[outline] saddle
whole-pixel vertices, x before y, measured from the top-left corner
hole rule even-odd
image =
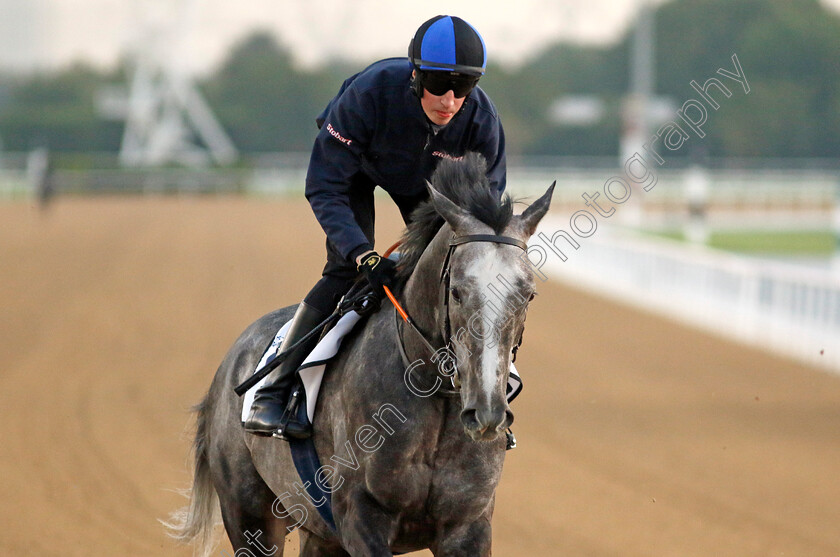
[[[328,330],[323,334],[321,340],[304,360],[298,370],[298,376],[305,396],[292,397],[293,400],[304,399],[306,404],[306,418],[313,423],[318,395],[327,363],[338,354],[343,340],[353,329],[363,316],[354,309],[346,313]],[[281,344],[290,325],[290,320],[280,328],[255,368],[254,373],[258,373],[276,357],[277,349]],[[514,364],[511,363],[508,383],[506,393],[508,404],[522,391],[522,381]],[[265,382],[265,378],[247,390],[243,396],[242,421],[247,419],[256,392]]]

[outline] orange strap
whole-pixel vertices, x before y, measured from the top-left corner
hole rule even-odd
[[[383,257],[388,258],[394,250],[395,251],[401,244],[402,242],[403,241],[399,240],[396,242],[386,250],[382,256]]]
[[[395,297],[391,291],[387,286],[382,286],[387,296],[405,321],[409,323],[408,315],[398,302]],[[383,257],[387,258],[401,245],[402,241],[400,239],[392,245],[384,252]]]
[[[386,294],[401,316],[405,322],[409,322],[408,315],[398,302],[390,290],[387,286],[382,286]]]

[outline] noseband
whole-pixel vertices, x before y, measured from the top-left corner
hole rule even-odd
[[[504,244],[514,246],[527,252],[527,245],[524,241],[508,236],[484,234],[471,235],[455,236],[449,241],[449,248],[441,268],[440,277],[440,287],[442,291],[444,314],[443,336],[444,346],[449,354],[454,354],[451,345],[451,323],[449,313],[450,274],[451,256],[457,246],[468,243],[478,242]],[[458,396],[460,389],[460,381],[456,363],[453,358],[453,372],[451,378],[453,389],[439,389],[435,392],[446,396]],[[404,346],[397,317],[397,311],[395,307],[395,319],[397,319],[397,334],[400,353],[404,363],[408,368],[410,364]],[[431,350],[432,345],[418,328],[413,328],[423,340],[425,345]],[[521,342],[521,336],[513,350],[514,356]]]

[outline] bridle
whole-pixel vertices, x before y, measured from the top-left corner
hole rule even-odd
[[[457,247],[466,243],[481,242],[502,244],[514,246],[527,252],[527,244],[523,241],[509,236],[485,234],[470,235],[454,236],[450,239],[448,250],[442,265],[439,280],[443,305],[444,321],[442,334],[444,346],[447,354],[455,354],[452,348],[451,325],[449,310],[451,256]],[[437,389],[434,393],[446,396],[460,396],[460,381],[456,363],[453,358],[451,364],[453,368],[453,372],[450,377],[453,387],[452,389]],[[397,322],[397,334],[400,353],[404,365],[408,368],[410,364],[405,349],[398,317],[398,306],[395,304],[395,318]],[[437,352],[426,337],[406,314],[404,318],[422,339],[425,346],[434,354]],[[521,334],[512,351],[514,360],[522,339]],[[412,374],[416,378],[412,368]]]

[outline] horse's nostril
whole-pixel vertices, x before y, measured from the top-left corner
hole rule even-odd
[[[504,410],[498,409],[494,411],[482,408],[467,408],[461,412],[460,418],[467,431],[483,437],[492,436],[503,431],[513,422],[513,413],[508,409]]]
[[[477,411],[474,409],[466,409],[461,412],[460,417],[463,424],[468,430],[477,430],[481,428],[477,415]]]
[[[511,410],[507,410],[505,411],[506,419],[501,429],[505,429],[513,424],[514,420],[514,415],[512,411]]]

